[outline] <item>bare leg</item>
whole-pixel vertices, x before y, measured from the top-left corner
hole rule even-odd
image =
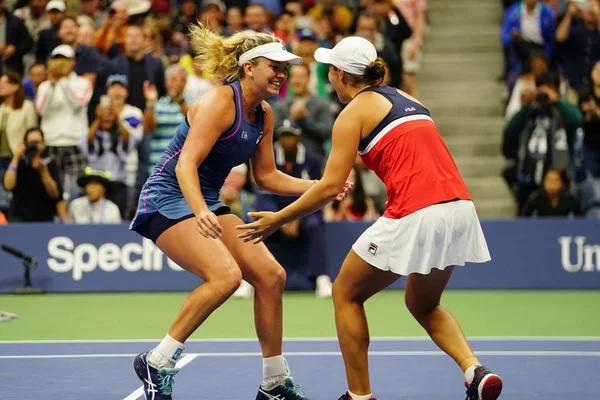
[[[241,272],[235,261],[223,243],[219,240],[205,238],[197,232],[195,218],[190,218],[175,225],[164,232],[157,240],[157,246],[170,258],[181,267],[203,279],[205,283],[196,288],[186,299],[168,332],[172,338],[182,343],[205,321],[207,317],[225,301],[239,286],[241,279]]]
[[[254,306],[255,326],[264,358],[282,355],[283,308],[282,298],[286,277],[285,271],[262,242],[256,245],[249,242],[245,243],[237,237],[239,233],[234,226],[244,224],[236,215],[219,215],[219,222],[224,229],[223,241],[237,262],[243,274],[243,278],[255,288]]]
[[[407,279],[405,301],[410,312],[426,331],[438,347],[454,359],[464,372],[471,365],[479,363],[466,339],[461,327],[453,316],[444,308],[440,304],[441,296],[454,268],[448,266],[445,270],[433,269],[429,275],[411,274]]]
[[[365,395],[371,393],[368,365],[368,349],[370,340],[367,321],[363,302],[401,277],[393,273],[380,270],[368,264],[351,249],[344,262],[340,272],[333,285],[333,298],[335,310],[335,318],[338,338],[345,365],[349,390],[358,395]]]

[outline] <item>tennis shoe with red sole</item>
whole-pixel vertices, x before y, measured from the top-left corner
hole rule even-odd
[[[498,399],[501,393],[503,384],[502,379],[485,366],[477,366],[474,372],[474,377],[472,382],[470,385],[465,381],[465,387],[467,387],[467,396],[466,400],[494,400]]]

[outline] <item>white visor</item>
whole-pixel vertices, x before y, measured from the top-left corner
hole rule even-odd
[[[285,49],[284,45],[278,42],[274,42],[258,46],[242,54],[239,59],[238,64],[240,66],[253,59],[260,57],[264,57],[270,60],[280,62],[289,62],[290,64],[297,65],[302,64],[302,58],[289,52]]]
[[[317,49],[314,54],[315,60],[321,63],[333,65],[348,73],[356,75],[362,75],[368,66],[377,59],[377,51],[371,42],[361,37],[352,36],[343,39],[336,45],[332,49],[322,48]]]

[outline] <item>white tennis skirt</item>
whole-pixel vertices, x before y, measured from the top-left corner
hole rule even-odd
[[[473,202],[465,199],[451,202],[433,205],[417,211],[400,219],[380,218],[359,237],[352,247],[355,252],[368,263],[379,269],[406,276],[412,273],[427,274],[434,268],[443,269],[449,266],[463,265],[467,262],[480,263],[491,260],[487,245]]]

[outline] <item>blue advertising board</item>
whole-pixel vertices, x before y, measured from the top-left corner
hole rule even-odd
[[[147,291],[191,291],[202,281],[186,272],[166,257],[152,242],[129,231],[127,225],[101,225],[87,226],[44,224],[14,224],[0,227],[0,244],[10,246],[37,259],[37,265],[32,272],[33,285],[47,292],[124,292]],[[456,268],[448,287],[456,289],[600,289],[600,220],[508,220],[504,221],[483,221],[482,225],[493,261],[483,264],[471,264]],[[330,272],[334,278],[351,246],[369,224],[355,223],[326,223],[326,240]],[[5,252],[0,252],[0,293],[11,293],[23,285],[23,270],[22,261]],[[395,282],[393,288],[403,288],[404,279]]]

